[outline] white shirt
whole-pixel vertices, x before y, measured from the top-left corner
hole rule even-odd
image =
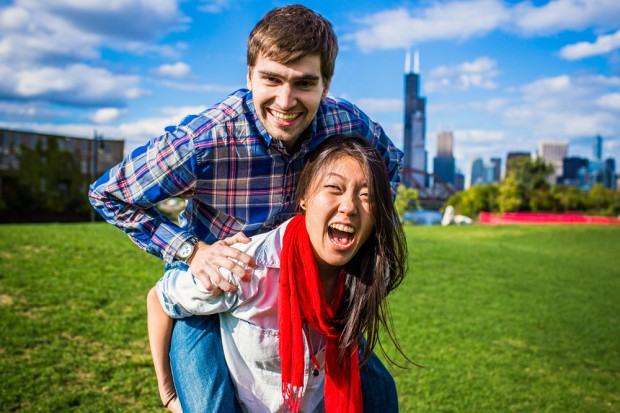
[[[283,403],[279,349],[277,308],[278,304],[278,284],[283,235],[289,220],[274,230],[254,237],[249,244],[237,244],[233,246],[254,257],[257,266],[248,282],[241,281],[225,269],[220,268],[222,275],[238,287],[238,291],[214,296],[206,290],[200,281],[194,278],[188,270],[173,269],[168,271],[157,284],[158,295],[164,309],[170,317],[175,318],[219,313],[223,348],[230,374],[236,389],[237,398],[243,410],[249,412],[281,412]],[[325,342],[319,334],[310,328],[310,339],[316,352],[315,356],[321,368],[319,376],[315,378],[311,373],[313,366],[305,336],[305,368],[304,389],[301,412],[324,412],[324,370]]]

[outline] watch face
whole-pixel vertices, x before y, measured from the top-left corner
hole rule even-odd
[[[181,258],[185,259],[185,258],[189,257],[193,249],[193,246],[187,243],[184,243],[181,247],[178,252],[178,256]]]

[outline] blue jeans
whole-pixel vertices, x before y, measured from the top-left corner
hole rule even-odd
[[[230,378],[223,352],[218,315],[211,316],[197,316],[176,320],[173,330],[170,353],[172,370],[176,388],[184,413],[207,412],[237,413],[242,411],[235,397],[234,386]],[[365,413],[379,412],[384,413],[398,412],[398,402],[395,384],[393,378],[374,353],[360,369],[364,409]]]

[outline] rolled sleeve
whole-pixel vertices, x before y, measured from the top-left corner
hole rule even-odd
[[[192,235],[183,230],[154,207],[158,202],[191,191],[196,182],[194,149],[192,137],[179,126],[168,130],[164,135],[135,150],[118,165],[113,168],[91,185],[89,195],[91,203],[97,212],[107,221],[122,229],[141,248],[167,262],[171,262],[177,250],[183,242]]]
[[[165,273],[156,286],[157,293],[164,310],[170,317],[175,319],[188,317],[194,315],[204,315],[220,313],[230,310],[237,305],[239,300],[238,293],[225,293],[215,296],[205,289],[201,282],[192,275],[187,266],[183,264],[169,266]],[[231,280],[233,277],[225,277]]]

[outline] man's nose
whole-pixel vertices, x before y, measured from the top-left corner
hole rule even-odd
[[[283,110],[287,110],[293,108],[296,104],[296,99],[294,95],[294,92],[291,87],[287,84],[283,84],[279,89],[276,96],[276,103],[279,107],[279,108]]]

